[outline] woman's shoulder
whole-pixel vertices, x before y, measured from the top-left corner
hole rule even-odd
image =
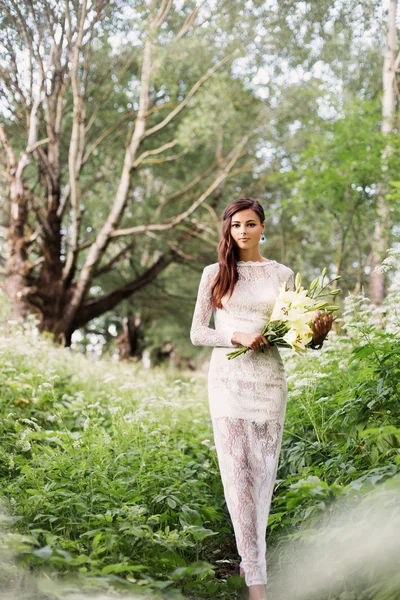
[[[266,265],[271,266],[273,266],[284,274],[290,275],[293,272],[291,268],[285,265],[274,260],[269,263],[266,263]],[[205,266],[203,270],[207,272],[215,272],[219,270],[219,262],[215,262]]]
[[[205,266],[203,270],[204,272],[209,273],[216,273],[219,269],[219,262],[217,262]]]
[[[287,280],[290,276],[294,276],[294,273],[292,269],[286,265],[282,263],[275,261],[276,265],[275,265],[278,271],[278,272],[282,282],[283,281]]]
[[[287,278],[291,275],[295,275],[291,268],[284,264],[274,260],[267,264],[266,266],[273,266],[279,273],[282,278]],[[220,266],[218,261],[207,265],[203,268],[203,272],[207,274],[213,274],[215,275],[218,271]]]

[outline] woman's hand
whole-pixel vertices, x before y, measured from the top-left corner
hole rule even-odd
[[[313,341],[316,346],[322,344],[326,337],[332,326],[333,316],[326,311],[324,315],[322,315],[321,311],[317,310],[315,313],[313,322],[311,324],[311,328],[313,331]]]
[[[269,349],[271,346],[267,339],[263,335],[259,334],[246,333],[242,332],[234,332],[232,338],[232,342],[241,344],[242,346],[246,346],[250,348],[254,351],[260,350],[260,344],[263,342],[265,345],[265,349]]]

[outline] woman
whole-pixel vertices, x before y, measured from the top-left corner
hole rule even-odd
[[[294,289],[294,273],[290,268],[260,255],[258,244],[265,227],[264,210],[257,200],[241,198],[230,203],[224,211],[221,237],[218,248],[219,262],[206,266],[202,274],[190,332],[192,344],[213,346],[208,375],[208,393],[215,443],[226,502],[233,525],[238,552],[241,557],[240,571],[249,589],[249,600],[266,600],[266,528],[278,463],[286,405],[287,383],[283,363],[277,347],[270,345],[265,337],[260,334],[271,312],[281,284],[285,282],[288,289]],[[318,310],[313,325],[313,344],[321,344],[331,327],[332,316],[323,317]],[[240,346],[247,346],[252,349],[230,361],[225,355]],[[216,329],[208,327],[213,312]]]

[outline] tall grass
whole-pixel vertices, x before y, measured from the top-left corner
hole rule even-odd
[[[1,384],[0,461],[2,527],[0,561],[0,586],[18,599],[58,598],[72,589],[164,598],[234,598],[244,583],[236,574],[239,566],[233,532],[224,500],[208,410],[205,374],[160,369],[144,370],[137,364],[118,363],[108,358],[93,359],[55,347],[30,322],[0,334],[0,380]],[[299,572],[311,545],[330,540],[322,552],[329,558],[329,547],[341,553],[334,541],[353,530],[348,522],[341,531],[337,526],[338,513],[352,515],[351,524],[357,520],[356,502],[370,507],[370,515],[382,513],[396,528],[398,509],[392,495],[387,503],[386,485],[398,490],[400,431],[399,426],[400,352],[396,327],[386,331],[376,325],[367,300],[361,296],[347,300],[340,336],[332,334],[321,351],[299,356],[288,351],[282,351],[290,385],[283,444],[268,530],[271,600],[287,600],[279,583],[288,579],[288,571]],[[305,565],[318,600],[395,600],[400,591],[390,559],[372,573],[366,555],[365,560],[349,561],[340,578],[323,587],[319,578]],[[362,522],[368,522],[368,511],[363,510]],[[27,572],[35,576],[27,585]]]
[[[225,538],[231,538],[223,505],[223,491],[211,438],[212,432],[205,395],[205,376],[158,370],[144,371],[139,366],[119,364],[105,358],[98,362],[72,353],[67,349],[56,349],[33,329],[27,326],[11,335],[0,337],[0,374],[2,398],[0,473],[2,480],[3,508],[8,522],[22,535],[23,549],[19,548],[18,561],[48,574],[72,572],[106,584],[142,592],[179,586],[187,590],[204,587],[202,581],[214,573],[211,562],[226,558]],[[208,581],[206,594],[219,590],[218,581]]]

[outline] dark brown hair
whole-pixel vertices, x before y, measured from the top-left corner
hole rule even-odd
[[[231,233],[231,224],[232,216],[238,211],[250,208],[256,212],[262,224],[265,219],[264,211],[260,203],[255,199],[243,197],[231,202],[225,209],[223,216],[223,220],[221,232],[221,238],[218,247],[218,252],[219,270],[212,286],[212,303],[214,307],[222,308],[222,304],[221,300],[225,294],[229,293],[229,298],[232,294],[236,283],[238,279],[237,264],[239,253],[239,249],[235,243]]]

